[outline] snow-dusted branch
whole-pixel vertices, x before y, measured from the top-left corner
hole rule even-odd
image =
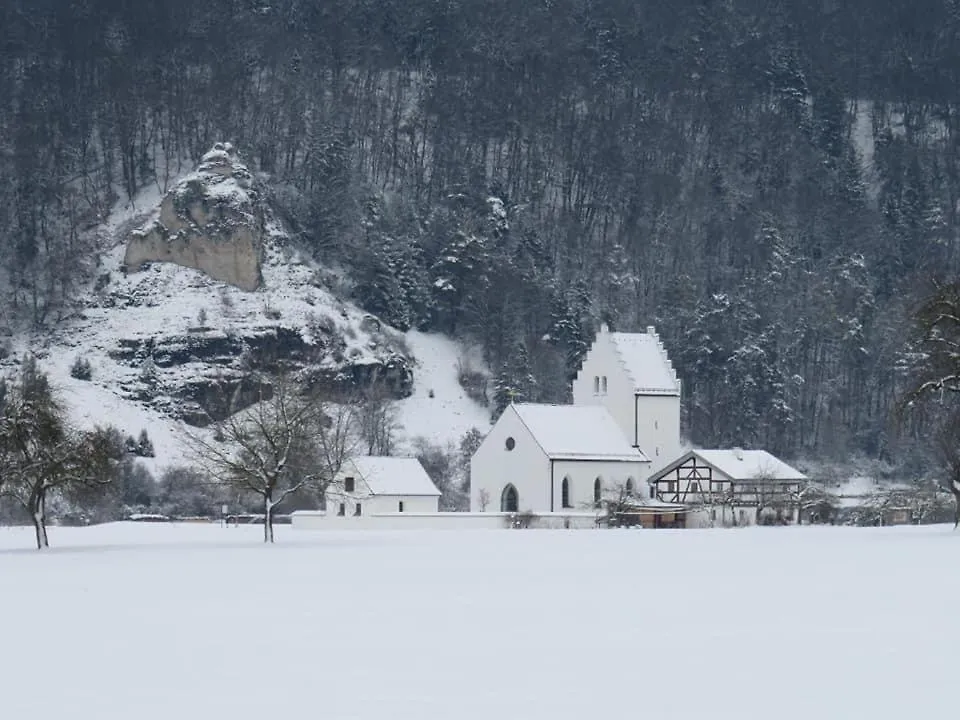
[[[322,493],[333,480],[343,464],[355,451],[358,441],[354,409],[350,404],[335,403],[315,392],[306,391],[285,374],[257,384],[261,388],[259,398],[252,406],[231,414],[219,424],[215,438],[198,433],[191,434],[189,442],[196,459],[215,478],[239,491],[259,496],[264,506],[264,542],[273,542],[273,518],[276,507],[290,496],[308,492]]]

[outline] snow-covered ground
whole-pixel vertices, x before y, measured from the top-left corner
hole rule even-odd
[[[0,670],[3,717],[123,719],[313,717],[365,720],[644,717],[659,718],[862,718],[947,717],[955,710],[954,665],[960,630],[950,606],[960,594],[960,535],[943,526],[872,529],[828,528],[752,528],[743,530],[312,533],[278,527],[278,546],[262,547],[257,528],[118,524],[84,529],[53,529],[50,553],[33,552],[31,530],[0,528],[0,572],[4,623]]]
[[[410,331],[404,336],[417,361],[414,371],[415,380],[412,397],[398,401],[400,421],[405,448],[416,437],[425,437],[436,443],[456,442],[469,430],[476,428],[485,434],[490,428],[490,410],[468,397],[458,382],[458,362],[467,355],[459,343],[443,335]],[[472,367],[483,367],[481,359],[470,357]]]

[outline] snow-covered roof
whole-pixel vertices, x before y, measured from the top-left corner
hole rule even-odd
[[[551,459],[588,459],[651,462],[642,452],[629,444],[618,424],[603,406],[595,405],[580,406],[522,403],[510,405],[537,442]]]
[[[764,450],[744,450],[736,449],[698,449],[690,452],[733,480],[769,480],[782,481],[807,479],[805,475]]]
[[[607,333],[632,382],[636,393],[675,395],[680,395],[680,383],[666,350],[653,326],[648,327],[646,333],[628,333],[618,332],[608,333],[605,324],[601,329],[601,335]]]
[[[352,463],[373,495],[398,496],[439,496],[440,492],[433,483],[418,459],[406,457],[361,456],[352,459]]]

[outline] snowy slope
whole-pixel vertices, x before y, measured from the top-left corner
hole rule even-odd
[[[311,533],[278,527],[279,545],[264,548],[254,527],[119,525],[77,529],[52,528],[50,553],[31,551],[31,530],[0,528],[0,567],[6,623],[0,664],[4,717],[121,719],[315,717],[357,720],[579,720],[586,718],[756,719],[867,718],[874,720],[948,717],[955,705],[954,662],[960,627],[941,606],[960,595],[960,574],[955,572],[960,535],[943,526],[878,529],[808,528],[752,528],[743,530]]]
[[[405,337],[416,359],[414,389],[411,397],[398,402],[403,430],[403,445],[408,448],[410,441],[418,437],[425,437],[435,442],[458,441],[465,433],[474,428],[486,433],[490,427],[490,410],[466,396],[458,381],[456,365],[465,352],[460,344],[442,335],[409,331]],[[478,367],[478,361],[471,357],[471,362]]]
[[[16,355],[30,350],[61,392],[61,396],[79,425],[112,424],[135,436],[145,428],[155,446],[157,459],[145,461],[152,470],[186,461],[183,425],[165,412],[163,392],[152,407],[134,399],[141,367],[111,357],[123,343],[128,346],[158,337],[213,340],[270,331],[278,326],[292,329],[308,342],[323,328],[330,329],[346,344],[341,355],[356,364],[375,361],[386,353],[403,352],[404,335],[386,325],[371,325],[369,314],[337,296],[330,286],[338,276],[295,249],[276,222],[269,224],[262,269],[264,285],[253,293],[213,280],[197,270],[156,262],[144,271],[122,272],[126,237],[155,213],[162,194],[156,186],[149,186],[131,203],[120,203],[98,231],[100,246],[100,280],[78,299],[79,310],[50,331],[18,339]],[[427,436],[436,442],[456,441],[470,427],[489,427],[487,411],[463,395],[456,381],[456,363],[461,351],[457,343],[447,338],[413,332],[406,337],[416,359],[414,396],[400,405],[405,437]],[[214,377],[222,371],[214,363],[188,362],[160,370],[161,385],[172,386],[201,377]],[[93,368],[92,382],[71,379],[69,368],[79,355],[89,360]],[[435,387],[435,401],[427,398],[428,387]],[[14,371],[8,360],[7,372]]]

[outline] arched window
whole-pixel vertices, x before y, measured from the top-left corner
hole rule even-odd
[[[518,512],[519,503],[518,490],[511,484],[507,484],[504,488],[501,495],[501,512]]]
[[[601,393],[603,394],[607,394],[608,385],[607,378],[606,376],[602,376],[601,381]]]
[[[632,477],[628,477],[626,483],[626,494],[629,496],[633,496],[635,491],[634,483],[634,479]]]
[[[594,394],[599,394],[600,392],[600,380],[599,376],[595,376],[594,379]]]
[[[600,477],[596,477],[594,484],[594,503],[595,507],[599,507],[601,503],[602,493],[602,481]]]
[[[562,508],[572,508],[570,489],[570,481],[569,477],[564,477],[562,481],[561,491],[562,501]]]

